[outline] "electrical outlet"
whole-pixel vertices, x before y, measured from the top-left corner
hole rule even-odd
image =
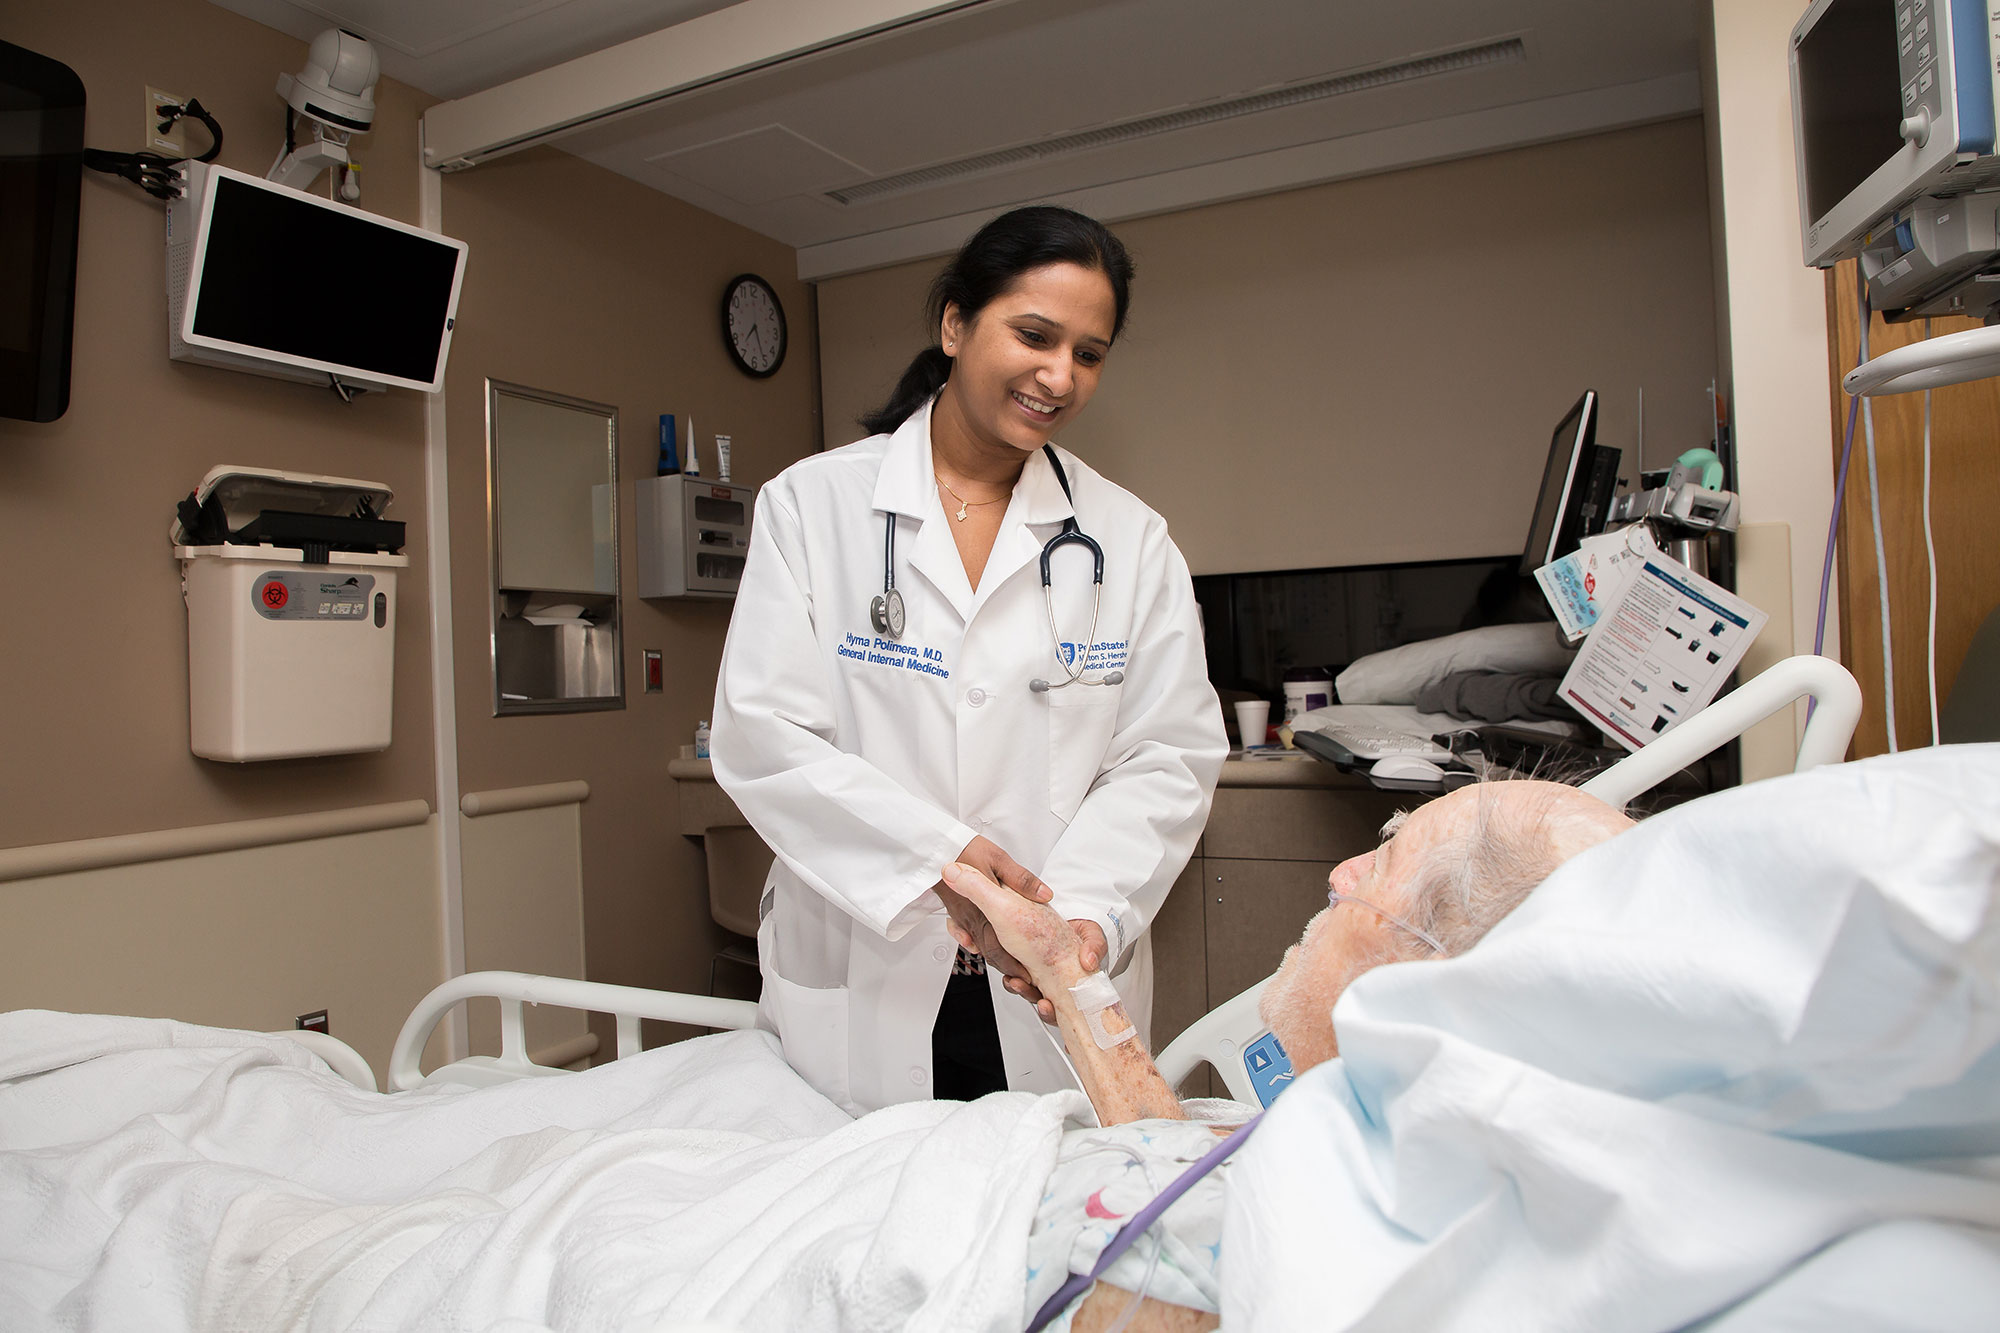
[[[144,130],[143,149],[176,159],[189,156],[186,135],[188,122],[185,118],[175,121],[167,132],[161,133],[158,128],[161,118],[160,107],[184,105],[186,99],[147,85],[146,90],[146,120]]]

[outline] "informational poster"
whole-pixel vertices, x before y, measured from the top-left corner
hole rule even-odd
[[[1534,576],[1555,613],[1567,641],[1574,644],[1593,629],[1605,610],[1615,604],[1629,579],[1645,559],[1660,554],[1645,524],[1634,524],[1616,531],[1585,538],[1578,549],[1536,570]]]
[[[1602,614],[1561,684],[1560,697],[1627,749],[1635,751],[1711,703],[1769,619],[1766,613],[1658,551],[1644,558],[1615,603]]]

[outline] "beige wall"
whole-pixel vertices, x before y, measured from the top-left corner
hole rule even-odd
[[[446,181],[442,229],[472,245],[447,394],[461,792],[588,778],[593,793],[583,808],[464,821],[464,938],[467,963],[705,990],[713,946],[698,848],[675,832],[666,760],[708,712],[727,604],[648,605],[635,599],[631,480],[652,470],[658,412],[691,413],[704,435],[733,434],[738,476],[756,484],[816,444],[813,315],[792,252],[573,158],[543,150]],[[85,179],[72,408],[57,424],[0,422],[0,528],[21,589],[13,632],[0,637],[0,668],[9,691],[0,849],[407,800],[434,801],[424,396],[394,391],[345,404],[312,387],[166,360],[162,205],[119,180]],[[444,974],[446,924],[433,819],[360,868],[330,841],[0,884],[0,1006],[44,1005],[273,1027],[318,1006],[380,1069],[401,1014]],[[412,563],[401,579],[394,745],[382,754],[228,767],[188,753],[185,614],[166,534],[174,502],[219,462],[376,478],[394,489]],[[630,708],[598,714],[492,720],[488,674],[483,380],[487,375],[619,405],[623,416],[620,506]],[[7,39],[70,64],[86,82],[92,146],[135,148],[145,84],[201,98],[226,127],[223,164],[261,175],[276,154],[283,125],[276,75],[302,66],[305,44],[198,0],[83,0],[10,12]],[[777,377],[756,383],[725,362],[717,323],[723,282],[746,269],[773,280],[793,321],[794,347]],[[419,118],[429,99],[384,79],[375,132],[358,142],[367,208],[417,221]],[[639,694],[639,648],[665,650],[671,687],[663,696]],[[338,296],[321,281],[299,299]]]
[[[586,974],[582,903],[580,806],[569,803],[465,818],[460,825],[465,890],[463,898],[465,971],[506,970],[561,977],[582,977]],[[583,1034],[585,1017],[575,1010],[533,1005],[523,1012],[530,1054]],[[469,1041],[475,1053],[498,1054],[498,1006],[483,1003],[470,1009]]]
[[[54,424],[0,420],[0,537],[14,592],[8,631],[0,637],[0,676],[7,690],[0,846],[15,846],[432,796],[421,397],[410,393],[366,394],[350,404],[310,386],[167,360],[163,204],[116,177],[84,173],[71,408]],[[378,479],[396,492],[390,516],[408,519],[411,566],[400,578],[393,745],[380,754],[236,766],[195,759],[188,749],[186,616],[167,534],[175,503],[220,462]],[[200,98],[228,135],[220,164],[262,175],[281,145],[283,104],[272,92],[278,73],[302,67],[304,44],[199,0],[79,0],[9,7],[6,39],[71,65],[86,84],[88,143],[105,149],[137,149],[145,85]],[[378,90],[379,129],[357,143],[369,208],[406,221],[416,220],[416,122],[424,99],[385,79]],[[300,281],[299,301],[337,300],[337,284]]]
[[[816,446],[813,316],[792,250],[567,155],[544,149],[512,156],[444,179],[443,228],[472,249],[447,386],[460,787],[466,792],[583,779],[592,793],[581,807],[584,943],[590,979],[707,992],[710,959],[721,942],[708,918],[701,852],[676,831],[667,763],[710,710],[729,603],[640,601],[636,596],[633,481],[656,470],[658,414],[692,415],[708,456],[713,434],[731,434],[736,478],[757,485]],[[492,718],[483,382],[489,377],[613,405],[621,412],[619,509],[627,707],[612,712]],[[754,381],[727,362],[719,332],[720,295],[728,278],[749,270],[772,282],[787,312],[793,344],[779,373]],[[664,651],[668,689],[657,696],[640,693],[640,650]],[[477,893],[468,859],[467,904]]]
[[[429,887],[435,874],[436,816],[427,824],[0,882],[0,1009],[33,1008],[140,1015],[254,1030],[289,1030],[299,1015],[326,1008],[333,1034],[351,1044],[382,1078],[396,1034],[415,1002],[440,979],[438,917]]]
[[[1785,526],[1789,541],[1745,552],[1746,559],[1783,562],[1773,569],[1747,564],[1740,575],[1745,584],[1780,580],[1791,587],[1790,616],[1769,626],[1758,646],[1759,656],[1812,651],[1827,519],[1833,499],[1828,392],[1828,337],[1823,276],[1803,265],[1787,57],[1789,32],[1806,7],[1804,0],[1717,0],[1703,53],[1710,100],[1710,139],[1718,188],[1716,249],[1726,256],[1721,311],[1745,521]],[[1790,735],[1781,721],[1767,722],[1745,738],[1745,777],[1786,770],[1804,719],[1804,706],[1794,710]],[[1826,655],[1839,657],[1837,598],[1830,608]]]
[[[1164,513],[1196,573],[1486,556],[1521,549],[1552,427],[1585,386],[1601,393],[1600,442],[1622,448],[1627,475],[1633,470],[1638,390],[1644,386],[1648,466],[1706,441],[1715,342],[1702,124],[1686,120],[1118,224],[1138,263],[1131,319],[1090,412],[1062,440]],[[820,294],[827,443],[855,438],[855,415],[877,403],[924,336],[918,315],[935,260],[823,283]]]
[[[8,708],[0,736],[0,847],[19,848],[434,798],[425,558],[422,398],[406,392],[363,396],[351,404],[306,385],[167,360],[163,204],[120,179],[86,172],[83,188],[71,407],[55,424],[0,421],[0,539],[14,579],[14,618],[0,645]],[[381,1068],[404,1013],[442,974],[434,818],[429,825],[0,883],[0,1005],[122,1012],[252,1028],[288,1028],[298,1014],[328,1008],[333,1030]],[[399,596],[393,744],[386,753],[236,766],[195,759],[188,750],[187,627],[167,530],[175,503],[220,462],[381,480],[397,495],[389,516],[411,520]],[[118,151],[139,147],[144,86],[201,98],[227,132],[220,164],[260,175],[275,157],[283,131],[276,75],[302,67],[305,44],[198,0],[82,0],[9,9],[5,38],[71,65],[87,86],[87,142]],[[417,219],[416,122],[425,98],[383,80],[377,132],[357,142],[369,209],[409,222]],[[301,281],[297,300],[330,300],[337,290]]]

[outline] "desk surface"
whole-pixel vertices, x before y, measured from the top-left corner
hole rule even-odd
[[[1232,759],[1225,762],[1219,783],[1223,787],[1288,787],[1370,789],[1370,785],[1362,775],[1342,773],[1330,765],[1316,760],[1250,760]],[[711,760],[682,757],[669,760],[668,775],[677,781],[714,783]]]

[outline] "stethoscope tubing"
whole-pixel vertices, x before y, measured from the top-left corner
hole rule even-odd
[[[1039,558],[1039,571],[1051,637],[1052,655],[1065,678],[1056,682],[1041,677],[1030,681],[1030,690],[1040,694],[1072,685],[1099,686],[1118,684],[1123,681],[1123,671],[1111,671],[1097,681],[1085,679],[1089,658],[1095,647],[1095,635],[1101,609],[1105,557],[1101,545],[1081,529],[1074,514],[1074,497],[1065,472],[1051,444],[1044,443],[1043,450],[1067,499],[1071,502],[1073,514],[1063,520],[1062,529],[1044,544]],[[1075,667],[1062,659],[1060,630],[1055,617],[1052,587],[1052,555],[1065,544],[1080,544],[1090,553],[1093,564],[1093,600],[1091,621],[1083,651],[1077,655]],[[878,631],[900,640],[902,631],[883,614],[892,601],[899,600],[894,581],[895,528],[899,515],[889,510],[885,516],[883,594],[871,600],[870,617]]]

